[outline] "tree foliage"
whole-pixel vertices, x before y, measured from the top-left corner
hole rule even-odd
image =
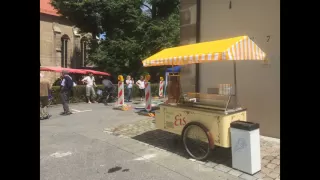
[[[142,67],[141,60],[165,48],[179,45],[179,36],[180,32],[179,25],[179,0],[52,0],[52,4],[58,11],[62,15],[67,18],[85,33],[92,33],[93,37],[102,33],[106,33],[106,39],[100,42],[99,46],[92,48],[89,59],[99,66],[114,74],[120,74],[120,73],[137,75],[144,72],[146,69]],[[152,68],[158,70],[160,68]]]
[[[103,32],[102,28],[101,23],[102,22],[104,17],[102,16],[101,12],[103,12],[104,7],[108,7],[108,1],[92,0],[52,0],[51,3],[58,11],[58,13],[62,15],[73,23],[84,32],[88,32],[93,34],[93,38],[95,34],[96,35]]]
[[[149,6],[148,8],[150,12],[153,19],[166,18],[175,13],[178,14],[179,12],[179,0],[146,0],[144,5],[149,4],[151,5],[151,7]]]

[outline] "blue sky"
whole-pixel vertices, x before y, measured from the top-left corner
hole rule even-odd
[[[103,39],[105,39],[105,35],[107,34],[104,33],[102,34],[100,34],[99,39],[105,40]]]

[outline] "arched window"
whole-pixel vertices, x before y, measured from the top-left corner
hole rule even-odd
[[[84,38],[81,38],[80,42],[81,50],[80,48],[81,52],[81,66],[84,67],[85,67],[85,63],[87,59],[87,45],[88,41],[86,37],[82,37]]]
[[[68,35],[63,35],[61,38],[61,67],[67,67],[68,59],[68,45],[69,39]]]

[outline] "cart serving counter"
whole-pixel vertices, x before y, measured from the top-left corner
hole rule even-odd
[[[160,105],[160,109],[156,111],[155,118],[157,128],[176,134],[181,135],[184,146],[189,155],[194,158],[200,160],[205,159],[209,154],[211,149],[217,146],[227,148],[231,147],[230,138],[230,123],[237,121],[246,121],[246,116],[247,110],[239,105],[237,95],[236,62],[242,60],[264,60],[266,55],[248,36],[241,36],[232,38],[208,42],[194,44],[172,48],[165,49],[143,61],[144,67],[153,66],[167,66],[184,65],[198,63],[205,63],[221,61],[226,61],[233,60],[234,70],[234,80],[233,84],[220,84],[207,93],[185,92],[180,85],[180,74],[173,73],[169,75],[168,96],[168,102]]]

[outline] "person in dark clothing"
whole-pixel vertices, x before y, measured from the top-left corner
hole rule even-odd
[[[115,87],[112,82],[111,82],[109,77],[105,77],[102,81],[102,83],[104,87],[104,97],[106,98],[105,101],[108,102],[113,99],[115,98]]]
[[[109,79],[109,77],[105,77],[102,81],[102,85],[103,84],[105,89],[108,93],[112,93],[114,89],[114,85],[113,84]]]
[[[68,71],[64,70],[62,72],[62,76],[63,78],[61,84],[61,86],[60,95],[63,107],[63,111],[64,110],[61,114],[62,115],[69,115],[73,113],[70,111],[68,103],[69,103],[69,97],[73,87],[73,82],[72,78],[68,75]]]

